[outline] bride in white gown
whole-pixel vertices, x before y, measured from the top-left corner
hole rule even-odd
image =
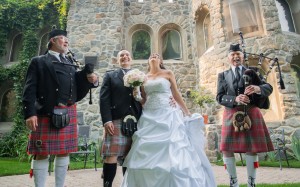
[[[138,122],[138,129],[132,137],[133,141],[131,149],[122,165],[127,168],[121,187],[212,187],[216,186],[214,175],[210,164],[204,152],[203,147],[205,139],[201,128],[199,124],[193,127],[184,125],[184,118],[182,112],[186,115],[191,116],[177,88],[174,74],[169,70],[163,68],[162,60],[158,54],[152,54],[149,59],[149,63],[150,69],[147,75],[148,79],[144,84],[144,89],[142,89],[142,94],[143,112],[141,117]],[[170,97],[173,97],[180,107],[170,105]],[[197,142],[190,141],[195,139]]]

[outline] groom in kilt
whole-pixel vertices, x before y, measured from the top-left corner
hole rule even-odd
[[[222,151],[224,164],[230,178],[230,187],[239,187],[238,183],[236,169],[236,163],[234,153],[246,153],[246,158],[248,178],[248,187],[255,187],[256,170],[259,166],[257,153],[273,151],[274,149],[264,120],[260,108],[268,109],[269,105],[268,96],[272,93],[273,89],[271,85],[263,81],[261,85],[250,85],[245,87],[243,83],[243,75],[246,69],[242,64],[243,58],[243,54],[239,44],[231,44],[229,49],[228,58],[230,68],[223,72],[219,73],[218,78],[217,94],[216,98],[219,104],[226,106],[223,115],[223,120],[221,132],[221,137],[220,150]],[[236,114],[240,111],[244,111],[246,105],[248,123],[245,125],[251,124],[250,129],[242,128],[237,130],[234,125],[237,119]]]
[[[142,108],[141,104],[137,101],[135,99],[133,95],[133,88],[125,87],[123,78],[126,73],[131,70],[131,66],[132,62],[131,54],[126,50],[121,50],[117,56],[117,61],[120,67],[115,70],[106,72],[104,76],[103,81],[100,92],[100,111],[103,124],[105,131],[103,139],[101,151],[101,155],[104,159],[103,170],[103,183],[104,187],[112,187],[113,181],[115,177],[117,169],[117,163],[120,159],[121,163],[129,151],[131,146],[132,138],[122,133],[121,125],[122,127],[122,120],[126,115],[131,114],[135,116],[138,121],[141,114]],[[123,167],[123,175],[125,172],[127,168]]]

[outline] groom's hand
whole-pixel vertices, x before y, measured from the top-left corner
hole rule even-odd
[[[176,101],[173,96],[170,96],[169,99],[170,99],[169,102],[170,106],[174,108],[176,108],[177,103],[176,102]]]
[[[104,125],[105,131],[106,132],[111,135],[114,135],[114,126],[112,122],[109,122]]]

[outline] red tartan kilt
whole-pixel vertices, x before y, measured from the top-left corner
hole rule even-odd
[[[113,120],[114,128],[114,135],[112,136],[106,132],[105,131],[104,138],[102,144],[101,152],[101,156],[104,158],[108,156],[115,156],[119,157],[126,156],[130,149],[132,141],[131,137],[124,136],[121,131],[121,120]]]
[[[38,126],[36,131],[31,131],[29,136],[29,140],[27,150],[28,154],[37,155],[51,155],[64,154],[72,152],[77,151],[78,142],[77,129],[77,115],[76,104],[68,107],[56,107],[59,108],[68,108],[68,113],[70,117],[70,124],[66,127],[61,129],[57,129],[50,124],[50,117],[38,116]],[[36,143],[40,141],[43,143],[39,147]]]
[[[238,111],[238,107],[232,109],[230,108],[225,108],[223,115],[223,121],[221,134],[221,138],[220,151],[226,151],[240,153],[250,152],[254,153],[265,152],[273,151],[274,149],[273,145],[271,141],[270,136],[262,115],[258,107],[254,107],[249,110],[248,114],[251,120],[252,126],[249,131],[239,132],[235,132],[232,123],[232,118],[235,112]]]

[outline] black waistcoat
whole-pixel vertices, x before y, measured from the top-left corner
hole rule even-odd
[[[76,71],[75,67],[71,66],[65,65],[62,63],[54,63],[54,67],[58,80],[59,84],[59,88],[58,103],[56,104],[61,103],[66,105],[68,104],[72,104],[76,102],[77,95],[76,92],[77,88],[76,86],[76,82],[75,75]]]

